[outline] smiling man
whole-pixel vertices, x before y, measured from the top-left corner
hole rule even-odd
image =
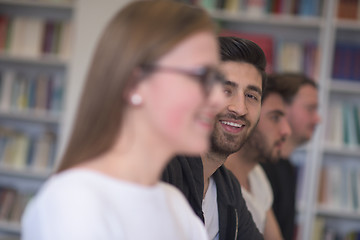
[[[227,96],[227,107],[217,116],[211,139],[211,150],[199,157],[176,156],[164,171],[163,179],[179,188],[184,194],[195,212],[204,222],[209,235],[209,239],[250,239],[254,240],[263,239],[253,220],[242,195],[240,186],[234,175],[228,170],[223,165],[228,156],[241,148],[254,129],[260,116],[262,92],[266,81],[265,69],[266,65],[265,55],[259,46],[248,40],[231,37],[219,37],[222,61],[220,68],[227,78],[224,89]]]
[[[237,178],[240,183],[246,203],[258,228],[264,235],[264,239],[282,239],[281,232],[272,210],[273,196],[270,184],[266,176],[259,163],[268,160],[277,161],[280,157],[281,149],[285,139],[291,132],[290,126],[285,116],[286,108],[285,102],[283,98],[283,89],[281,85],[277,85],[272,79],[268,79],[266,90],[264,91],[260,119],[258,124],[250,138],[239,151],[229,156],[225,164],[233,173]]]

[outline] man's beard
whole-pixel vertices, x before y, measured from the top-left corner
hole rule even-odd
[[[238,120],[241,119],[246,123],[246,127],[243,131],[247,130],[249,132],[247,136],[245,131],[241,136],[237,135],[235,136],[231,134],[229,134],[221,130],[221,126],[216,127],[218,126],[215,125],[214,129],[211,135],[210,141],[211,147],[210,151],[212,152],[226,157],[233,153],[234,153],[240,150],[247,140],[249,136],[253,131],[255,129],[258,122],[257,121],[253,127],[250,122],[245,117],[241,116],[233,116],[232,114],[228,114],[227,117],[229,118]]]
[[[247,149],[247,151],[251,151],[253,156],[255,156],[253,161],[260,162],[275,162],[279,160],[281,155],[281,153],[280,148],[273,156],[273,150],[278,143],[284,140],[279,140],[275,142],[273,146],[268,146],[265,136],[259,131],[255,129],[252,134],[249,138],[246,145]]]
[[[246,139],[240,141],[236,141],[236,137],[233,136],[225,133],[223,138],[218,135],[220,134],[214,131],[211,136],[210,142],[211,146],[211,151],[217,154],[222,155],[227,157],[231,154],[236,152],[241,149],[241,148],[244,144]]]

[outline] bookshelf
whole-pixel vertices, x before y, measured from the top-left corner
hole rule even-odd
[[[9,236],[17,239],[20,235],[20,219],[25,206],[31,197],[51,174],[54,167],[62,132],[64,108],[64,101],[67,85],[68,72],[72,49],[73,27],[73,19],[75,4],[73,0],[40,0],[36,1],[26,0],[0,0],[0,177],[0,236]]]
[[[300,226],[298,239],[308,240],[312,238],[318,216],[324,220],[322,226],[334,228],[345,226],[359,226],[359,214],[355,211],[350,212],[319,206],[317,202],[321,168],[328,163],[342,165],[343,163],[358,167],[360,157],[359,148],[350,148],[342,145],[335,147],[326,143],[326,127],[329,123],[326,117],[334,100],[339,101],[348,100],[355,103],[360,103],[360,83],[353,81],[333,80],[332,72],[335,47],[338,40],[347,41],[360,45],[360,20],[338,19],[334,18],[339,0],[311,1],[311,3],[319,3],[316,7],[316,14],[295,13],[290,11],[288,5],[285,11],[275,10],[264,12],[264,9],[246,9],[241,6],[223,8],[210,7],[209,12],[223,27],[232,31],[271,36],[272,64],[275,70],[280,69],[284,70],[284,66],[279,67],[278,62],[279,50],[286,43],[292,43],[296,50],[294,59],[305,58],[305,51],[298,51],[309,43],[315,46],[311,56],[316,70],[310,69],[300,61],[289,67],[307,71],[318,79],[320,87],[320,113],[323,117],[323,122],[317,130],[312,140],[307,147],[301,150],[298,163],[303,165],[304,174],[303,192],[299,209],[299,222]],[[10,123],[18,121],[32,129],[41,129],[41,126],[51,127],[58,132],[57,153],[61,155],[72,126],[72,122],[75,112],[82,85],[96,41],[103,27],[114,12],[128,1],[110,0],[106,1],[90,0],[77,0],[75,5],[66,1],[62,3],[56,2],[16,0],[0,0],[0,14],[21,15],[28,17],[34,15],[46,19],[53,19],[59,21],[68,21],[73,18],[74,7],[76,12],[73,51],[70,58],[59,58],[53,54],[47,54],[36,57],[22,56],[14,56],[0,51],[0,70],[4,68],[22,68],[30,72],[37,71],[54,72],[69,80],[64,89],[65,95],[63,109],[58,115],[11,112],[0,112],[0,119]],[[0,166],[0,183],[7,185],[14,183],[16,187],[27,193],[32,190],[36,191],[51,172],[51,168],[40,171],[25,169],[10,169]],[[0,233],[7,233],[17,236],[20,232],[19,226],[11,222],[0,222]],[[236,1],[226,0],[230,2],[244,3],[245,1]],[[263,2],[275,2],[269,0]],[[339,231],[344,233],[343,228]],[[303,0],[297,2],[308,2]]]
[[[222,28],[239,36],[247,37],[256,42],[264,49],[266,55],[270,56],[271,71],[281,71],[292,70],[304,72],[317,80],[319,85],[319,112],[323,119],[310,143],[298,150],[295,157],[295,162],[302,170],[298,194],[302,198],[297,200],[298,222],[299,226],[297,239],[323,239],[325,232],[331,232],[338,236],[344,237],[350,232],[360,232],[360,209],[346,209],[333,206],[324,206],[318,203],[322,168],[329,165],[349,170],[360,169],[360,133],[357,142],[349,144],[342,139],[348,133],[344,133],[343,124],[348,124],[344,119],[334,123],[330,115],[336,104],[340,106],[338,110],[339,116],[342,117],[342,111],[350,106],[356,106],[360,110],[360,75],[355,75],[356,69],[360,64],[343,64],[350,59],[354,62],[360,61],[360,34],[360,1],[328,0],[308,1],[304,0],[294,1],[277,1],[273,0],[261,1],[204,0],[198,1],[212,16]],[[318,50],[311,65],[315,65],[315,70],[309,70],[305,64],[309,59],[306,55],[306,47],[309,42]],[[291,43],[293,51],[284,55],[289,62],[298,59],[304,59],[305,63],[300,61],[293,65],[281,66],[281,56],[287,43]],[[341,44],[350,49],[352,56],[339,57],[338,52]],[[339,129],[337,136],[343,135],[333,143],[328,135],[329,129]],[[290,5],[297,1],[300,5],[295,12]],[[309,12],[304,10],[307,5],[315,10]],[[341,66],[339,73],[334,70],[339,67],[337,60]],[[322,224],[317,224],[320,216]],[[330,234],[328,239],[335,239]],[[351,2],[356,5],[347,6]],[[281,7],[273,7],[280,3]],[[348,129],[355,129],[351,125]],[[343,8],[341,17],[338,17]],[[350,189],[352,195],[356,194]],[[349,135],[354,135],[354,130]],[[319,231],[318,225],[322,227]],[[351,16],[346,14],[351,12]]]

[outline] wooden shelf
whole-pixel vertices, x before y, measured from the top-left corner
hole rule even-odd
[[[316,214],[320,216],[334,218],[338,218],[352,220],[360,220],[360,211],[351,210],[333,209],[323,206],[318,206],[316,210]]]
[[[338,29],[345,30],[360,31],[360,21],[358,20],[350,20],[342,19],[338,19],[333,22],[335,22],[334,24]]]
[[[17,120],[27,121],[39,123],[50,124],[59,124],[60,122],[60,114],[56,114],[50,113],[46,111],[26,110],[18,110],[20,111],[10,110],[8,111],[0,110],[0,118],[14,119]]]
[[[304,17],[289,15],[267,15],[251,16],[244,13],[238,12],[232,12],[221,10],[214,10],[210,11],[211,16],[215,19],[229,21],[248,23],[260,23],[263,25],[288,26],[308,28],[319,28],[323,23],[323,19],[316,17]]]
[[[3,53],[0,53],[0,62],[5,62],[18,63],[32,65],[42,66],[49,67],[47,66],[58,67],[63,67],[63,68],[67,67],[69,61],[61,59],[55,56],[49,56],[37,57],[15,56]]]
[[[0,166],[0,174],[3,175],[12,176],[22,178],[34,179],[39,180],[44,180],[48,178],[51,175],[52,171],[50,170],[42,170],[22,169],[16,169],[4,166]]]
[[[356,94],[360,94],[360,81],[353,81],[345,80],[333,79],[331,82],[330,90],[335,93],[345,93]]]
[[[1,232],[5,232],[15,234],[20,234],[21,230],[21,226],[20,223],[14,222],[12,222],[0,221],[0,230]]]
[[[324,148],[324,153],[327,154],[342,156],[351,157],[356,157],[360,158],[360,147],[349,147],[345,146],[341,147],[337,146],[331,146],[330,144],[326,144]]]
[[[22,7],[20,6],[27,7],[44,7],[48,8],[49,7],[54,8],[67,9],[71,10],[74,6],[74,2],[72,1],[46,1],[42,0],[38,1],[22,0],[0,0],[0,4],[13,5],[13,6]]]

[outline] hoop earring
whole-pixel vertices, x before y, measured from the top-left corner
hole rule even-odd
[[[140,105],[142,102],[142,97],[138,94],[133,94],[130,99],[131,103],[136,106]]]

